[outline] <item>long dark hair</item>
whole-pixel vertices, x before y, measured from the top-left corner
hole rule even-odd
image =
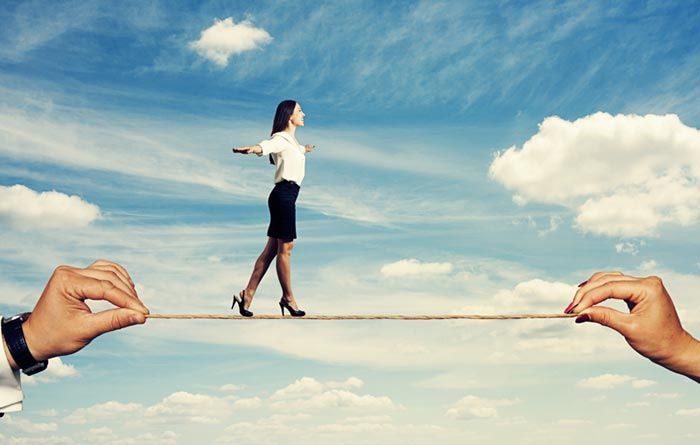
[[[297,104],[297,102],[293,100],[284,100],[278,104],[275,115],[273,121],[271,135],[283,131],[287,128],[289,121],[291,115],[292,115]],[[274,165],[275,164],[272,156],[270,153],[269,158],[269,162]]]

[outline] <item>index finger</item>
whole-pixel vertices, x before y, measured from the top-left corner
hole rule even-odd
[[[112,266],[117,268],[122,274],[126,276],[129,281],[133,284],[134,284],[132,279],[126,269],[118,263],[107,260],[98,259],[89,266],[89,267],[96,266]]]
[[[74,278],[73,289],[82,299],[101,300],[105,300],[118,307],[130,309],[146,314],[150,313],[145,305],[138,299],[131,296],[125,292],[108,280],[102,280],[84,276],[85,275],[78,275]]]
[[[577,314],[592,306],[611,298],[622,300],[636,304],[640,302],[645,290],[645,285],[639,280],[620,280],[618,281],[610,281],[587,291],[583,294],[578,304],[572,312]]]

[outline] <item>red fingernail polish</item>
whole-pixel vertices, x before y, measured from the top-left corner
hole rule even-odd
[[[587,314],[582,314],[574,320],[577,323],[582,323],[590,321],[590,316]]]
[[[588,280],[587,280],[583,282],[578,285],[579,288],[582,287],[587,284]]]
[[[565,314],[569,313],[570,309],[571,310],[573,306],[573,301],[565,308],[564,312]]]

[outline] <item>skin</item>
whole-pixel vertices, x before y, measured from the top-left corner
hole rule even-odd
[[[672,371],[686,376],[700,383],[700,342],[683,328],[671,298],[659,277],[654,276],[642,278],[628,276],[618,272],[597,272],[581,285],[565,312],[577,314],[576,323],[594,322],[610,328],[620,333],[635,351],[654,362]],[[597,305],[610,298],[624,300],[629,308],[629,314],[606,307]]]
[[[98,260],[86,268],[79,268],[68,266],[60,266],[55,269],[42,294],[35,306],[29,319],[24,322],[22,327],[29,350],[36,360],[41,361],[54,357],[72,354],[87,346],[92,340],[101,334],[137,324],[143,324],[149,311],[139,298],[131,278],[125,268],[118,264],[107,260]],[[104,300],[113,304],[116,308],[96,313],[92,313],[85,300]],[[11,367],[17,370],[17,366],[3,341],[3,346]]]
[[[248,283],[243,293],[243,308],[249,309],[260,282],[271,264],[272,260],[276,258],[276,270],[282,290],[282,300],[286,301],[293,309],[298,310],[298,306],[294,297],[291,284],[291,253],[294,246],[293,240],[287,240],[268,237],[268,241],[256,261]],[[305,114],[297,103],[284,131],[294,138],[297,127],[303,127]],[[262,155],[262,148],[258,145],[233,148],[233,153]],[[306,154],[314,150],[314,145],[308,144],[304,146]]]

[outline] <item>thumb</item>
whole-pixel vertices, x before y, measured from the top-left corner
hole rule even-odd
[[[581,312],[576,319],[576,323],[590,322],[594,322],[612,329],[624,335],[626,334],[627,330],[629,314],[624,313],[611,308],[599,306],[593,306]]]
[[[85,323],[86,334],[92,339],[102,334],[124,328],[133,325],[145,323],[146,319],[144,314],[134,310],[122,308],[117,308],[95,313],[88,317]]]

